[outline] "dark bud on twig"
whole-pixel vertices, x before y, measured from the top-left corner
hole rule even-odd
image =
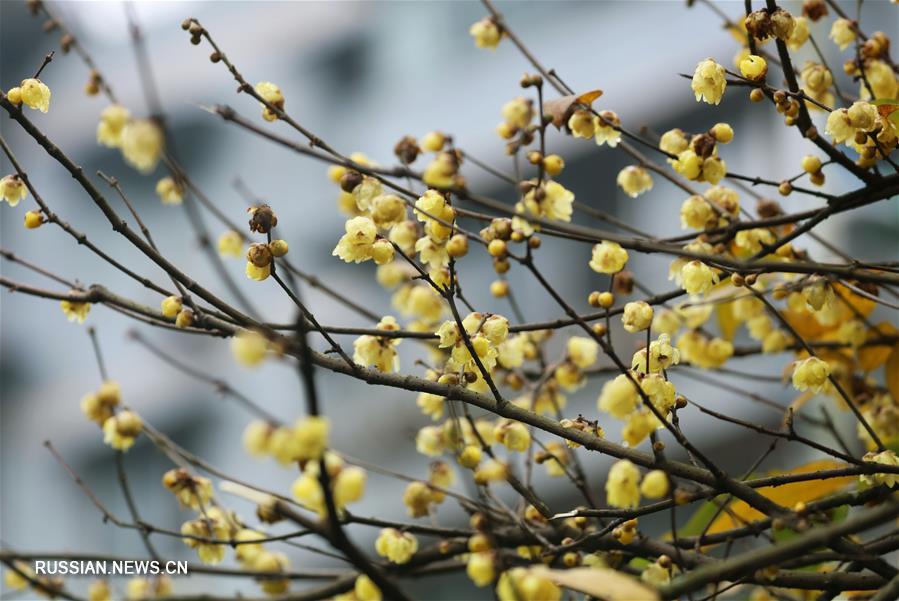
[[[221,53],[219,51],[215,51],[210,54],[210,61],[213,63],[217,63],[221,61],[222,57]]]
[[[182,21],[181,26],[182,30],[186,31],[190,28],[193,21],[193,18],[187,18]]]
[[[198,45],[200,44],[202,40],[200,35],[192,35],[190,42],[193,45]]]
[[[189,26],[188,31],[192,34],[190,35],[198,36],[203,33],[203,29],[201,25],[196,21],[192,21]]]
[[[828,9],[824,0],[804,0],[802,11],[803,15],[810,19],[811,21],[816,22],[828,14]]]
[[[60,45],[61,49],[64,53],[68,53],[73,45],[75,41],[73,35],[66,33],[60,40]]]
[[[39,12],[42,6],[41,0],[27,0],[26,4],[27,8],[32,16],[36,16]]]
[[[272,253],[268,245],[263,243],[254,243],[249,246],[247,253],[247,258],[254,266],[261,268],[271,264],[272,258]]]
[[[58,23],[53,19],[49,19],[43,22],[42,28],[45,33],[51,32],[58,27]]]
[[[411,136],[405,136],[394,146],[394,153],[403,165],[408,165],[414,162],[417,158],[421,151],[415,138]]]
[[[272,228],[276,226],[278,221],[276,216],[270,206],[266,204],[258,205],[247,210],[252,214],[249,223],[250,231],[259,233],[268,234]]]
[[[340,187],[344,192],[351,193],[356,187],[362,183],[363,179],[362,174],[357,171],[351,170],[347,170],[340,179]]]
[[[696,155],[702,158],[707,158],[711,156],[714,151],[716,144],[716,140],[708,133],[694,135],[691,143],[692,149]]]
[[[630,295],[633,291],[635,283],[633,272],[625,270],[616,274],[613,281],[613,293],[627,296],[625,295]]]
[[[756,39],[761,40],[771,37],[773,25],[768,11],[764,9],[760,9],[752,12],[744,18],[744,23],[748,33]]]

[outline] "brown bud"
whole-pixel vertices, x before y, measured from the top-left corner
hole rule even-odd
[[[665,447],[665,446],[664,442],[660,441],[655,441],[657,442],[653,443],[652,447],[655,452],[660,452],[664,451]]]
[[[255,207],[251,207],[248,211],[251,215],[249,222],[250,231],[260,233],[266,234],[270,232],[272,228],[276,226],[278,221],[276,215],[269,205],[263,204]]]
[[[469,384],[473,383],[477,381],[478,377],[475,373],[470,371],[466,371],[465,373],[464,371],[464,378]]]
[[[42,24],[42,28],[45,33],[51,32],[57,28],[59,23],[52,19],[48,19]]]
[[[363,180],[363,175],[357,171],[349,169],[341,176],[339,183],[340,187],[344,192],[351,193]]]
[[[533,249],[537,249],[541,246],[542,242],[541,238],[535,235],[533,235],[528,238],[528,246]]]
[[[182,30],[186,31],[190,28],[193,21],[193,19],[191,18],[186,18],[181,22],[181,26]]]
[[[74,43],[74,38],[71,34],[67,33],[60,39],[60,46],[63,52],[64,53],[68,53],[71,49]]]
[[[402,164],[407,165],[413,163],[421,152],[416,139],[411,136],[405,136],[394,146],[394,153]]]
[[[779,105],[785,102],[787,97],[785,92],[781,90],[774,91],[773,98],[774,102]]]
[[[658,557],[657,562],[660,567],[667,569],[672,566],[672,561],[670,557],[663,554]]]
[[[36,16],[41,8],[42,4],[41,0],[27,0],[26,4],[29,11],[32,16]]]
[[[632,294],[635,284],[634,274],[628,270],[624,270],[616,273],[613,282],[613,292],[616,294],[620,294],[626,296]]]
[[[750,93],[749,97],[751,102],[761,102],[765,97],[764,92],[758,88],[754,88]]]
[[[202,39],[200,35],[192,35],[190,39],[190,43],[193,45],[199,45],[202,41]]]
[[[498,274],[503,274],[509,271],[510,267],[510,262],[506,259],[495,258],[493,263],[494,269]]]
[[[511,219],[505,218],[496,218],[491,221],[490,229],[492,230],[496,238],[503,240],[509,240],[513,231]]]
[[[685,396],[681,395],[677,395],[675,399],[675,404],[678,409],[682,409],[686,407],[688,403],[688,401]]]
[[[779,203],[773,200],[765,199],[760,199],[757,204],[756,209],[760,217],[765,218],[772,218],[783,214],[783,211]]]
[[[802,11],[804,16],[808,17],[812,22],[816,22],[828,14],[828,10],[824,0],[805,0]]]
[[[210,55],[210,61],[213,63],[217,63],[221,61],[222,57],[221,53],[218,51],[213,51]]]
[[[691,146],[693,151],[702,158],[708,158],[714,151],[716,144],[715,138],[707,133],[695,135],[691,141]]]
[[[768,10],[761,9],[752,12],[744,18],[744,22],[747,32],[755,38],[760,40],[768,38],[772,32],[772,24]]]
[[[262,523],[273,524],[281,521],[284,519],[278,509],[274,499],[272,502],[261,504],[257,506],[256,513],[257,516]]]
[[[188,31],[193,35],[199,35],[203,32],[203,28],[198,22],[194,20],[189,24]]]
[[[249,246],[247,253],[247,260],[257,267],[262,268],[272,263],[272,254],[268,245],[263,243],[254,243]]]

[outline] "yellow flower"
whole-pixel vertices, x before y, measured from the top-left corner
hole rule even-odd
[[[265,455],[269,448],[269,442],[274,428],[268,423],[260,420],[256,420],[248,424],[243,433],[243,444],[248,453],[254,456],[259,457]]]
[[[117,104],[113,104],[104,109],[101,113],[97,129],[96,135],[98,143],[108,147],[120,147],[122,144],[122,137],[124,129],[130,118],[130,112],[124,107]]]
[[[679,363],[680,357],[680,351],[671,345],[669,334],[663,332],[656,341],[651,342],[649,348],[650,355],[649,366],[649,373],[657,373]],[[645,374],[647,365],[646,354],[645,348],[638,351],[633,355],[632,362],[632,369],[639,374]]]
[[[222,544],[204,542],[196,537],[218,540],[228,540],[231,536],[231,528],[224,513],[215,506],[206,510],[203,517],[185,522],[181,528],[181,534],[186,536],[182,540],[186,546],[196,549],[201,562],[208,565],[214,565],[219,563],[224,559],[226,547]]]
[[[51,95],[50,90],[47,85],[37,79],[31,78],[22,81],[20,88],[21,92],[21,100],[32,109],[40,110],[43,114],[48,112]]]
[[[646,566],[640,576],[642,581],[655,587],[659,587],[668,584],[671,579],[671,567],[664,567],[657,561]]]
[[[596,361],[598,354],[599,346],[593,339],[584,337],[573,336],[568,340],[567,347],[567,357],[578,367],[584,369],[589,367]]]
[[[855,41],[856,37],[856,32],[851,21],[844,18],[839,18],[834,21],[831,28],[829,36],[835,44],[839,45],[840,50],[845,50],[849,45]]]
[[[173,204],[177,205],[182,203],[184,191],[181,185],[171,177],[164,177],[157,182],[156,189],[156,193],[160,198],[163,204]]]
[[[644,478],[640,487],[640,492],[642,496],[652,499],[656,499],[661,498],[667,495],[669,490],[669,481],[666,473],[662,470],[651,470]]]
[[[112,601],[111,592],[108,583],[104,580],[98,580],[91,583],[88,590],[88,601]]]
[[[794,17],[794,27],[790,36],[786,39],[786,43],[789,49],[794,50],[800,49],[806,42],[810,35],[808,20],[808,18],[804,16],[797,17]]]
[[[512,451],[523,452],[527,450],[531,443],[531,436],[527,426],[517,421],[505,420],[501,420],[494,430],[494,434],[497,442],[505,446]]]
[[[502,38],[502,33],[494,21],[488,17],[476,22],[470,27],[469,32],[473,38],[477,47],[495,50]]]
[[[533,119],[534,115],[533,102],[530,100],[522,97],[518,97],[504,104],[501,111],[504,120],[515,128],[522,129],[527,127]]]
[[[371,216],[376,225],[382,229],[388,229],[400,222],[406,217],[406,206],[402,199],[398,196],[393,194],[382,194],[375,197],[371,202]]]
[[[342,508],[349,504],[361,500],[364,495],[367,478],[367,474],[364,469],[357,466],[350,466],[342,468],[336,477],[333,485],[334,499],[338,508]]]
[[[243,239],[239,232],[233,230],[229,230],[222,233],[219,237],[217,243],[218,251],[221,256],[226,257],[240,258],[243,254]]]
[[[814,392],[820,392],[826,387],[831,370],[830,365],[826,362],[816,357],[809,357],[795,363],[792,376],[792,383],[795,388],[800,391],[810,390]]]
[[[899,80],[890,65],[880,59],[868,60],[864,66],[865,76],[873,91],[875,98],[880,99],[896,98],[899,94]],[[860,85],[860,97],[863,99],[870,99],[870,94],[867,86],[863,81]]]
[[[470,554],[466,567],[466,572],[468,576],[477,587],[484,587],[490,585],[496,577],[496,573],[494,565],[494,555],[489,550]]]
[[[640,481],[640,473],[637,467],[628,460],[620,460],[611,467],[605,487],[607,495],[607,502],[611,507],[626,508],[634,508],[639,505],[640,497],[639,485]]]
[[[594,117],[594,138],[597,145],[608,144],[608,146],[613,148],[617,146],[621,139],[621,134],[620,130],[615,128],[620,127],[620,120],[617,114],[612,111],[602,111],[599,115]]]
[[[411,534],[401,532],[394,528],[386,528],[382,529],[375,543],[375,550],[381,556],[386,558],[391,562],[397,564],[407,564],[418,549],[418,542],[415,536]]]
[[[670,336],[676,333],[681,328],[681,320],[675,311],[668,309],[664,309],[656,313],[653,319],[652,328],[656,332]]]
[[[661,137],[659,144],[660,149],[670,154],[678,155],[689,147],[689,139],[684,131],[678,128],[666,131]]]
[[[474,473],[474,479],[477,484],[484,485],[490,482],[497,482],[506,480],[509,474],[509,467],[504,463],[495,459],[490,459],[478,467]]]
[[[170,318],[176,317],[182,311],[182,301],[180,297],[174,296],[169,296],[161,301],[161,311],[164,316]]]
[[[258,332],[249,330],[241,330],[232,338],[231,345],[232,352],[236,360],[246,366],[251,367],[256,366],[262,362],[266,355],[268,347],[268,341],[265,336]]]
[[[124,127],[121,134],[121,149],[126,162],[143,173],[149,173],[155,168],[163,151],[164,141],[162,130],[152,120],[145,119],[129,121]]]
[[[767,73],[767,63],[763,57],[755,55],[749,55],[741,61],[739,66],[742,75],[748,79],[755,81],[763,81]]]
[[[16,175],[8,175],[0,179],[0,201],[5,201],[9,203],[10,207],[15,207],[23,199],[27,196],[27,188],[23,181]]]
[[[698,260],[694,260],[686,263],[681,269],[682,287],[689,295],[702,295],[710,291],[718,282],[719,278],[716,272],[712,268]]]
[[[377,236],[377,226],[370,218],[360,216],[348,220],[345,225],[345,232],[332,252],[332,256],[337,256],[346,262],[362,262],[372,257],[372,247]]]
[[[635,386],[626,375],[622,374],[604,384],[597,401],[597,405],[600,410],[606,412],[619,419],[623,419],[633,412],[636,407],[639,397],[638,391]]]
[[[651,325],[653,317],[653,310],[651,306],[644,301],[634,301],[626,304],[622,316],[622,322],[625,330],[632,333],[638,332],[646,329]]]
[[[177,468],[168,471],[163,475],[162,482],[165,488],[175,495],[181,506],[201,511],[208,507],[213,495],[212,483],[209,479],[192,474],[184,468]]]
[[[704,229],[710,225],[714,225],[714,220],[715,214],[711,205],[702,197],[698,195],[692,195],[685,200],[682,205],[680,210],[680,214],[682,229],[692,228],[697,229]]]
[[[355,601],[382,601],[382,596],[381,592],[379,589],[366,574],[361,574],[355,579],[354,589]]]
[[[260,82],[255,87],[255,91],[267,102],[279,110],[283,112],[285,101],[284,97],[280,89],[276,84],[269,82]],[[267,121],[274,121],[278,119],[278,115],[272,111],[264,104],[260,102],[263,118]]]
[[[423,414],[428,416],[433,420],[438,420],[443,416],[445,408],[445,399],[441,396],[424,392],[420,392],[417,397],[416,403],[421,410]]]
[[[457,458],[458,463],[462,466],[468,469],[476,469],[482,458],[482,452],[479,446],[473,445],[467,445],[462,449]]]
[[[79,324],[84,322],[90,310],[90,303],[84,302],[77,302],[64,300],[60,302],[60,306],[69,321],[72,322],[77,321]]]
[[[24,226],[28,229],[35,229],[41,226],[44,222],[43,216],[41,215],[40,211],[29,211],[25,213],[24,220]]]
[[[127,410],[121,412],[116,415],[109,418],[103,423],[104,442],[116,450],[126,451],[133,445],[137,437],[143,429],[143,424],[142,419],[135,413]]]
[[[896,486],[899,481],[899,474],[893,473],[877,473],[873,474],[864,474],[860,475],[860,481],[867,486],[872,486],[882,484],[891,488]],[[871,462],[885,465],[893,467],[899,467],[899,459],[892,450],[887,450],[880,452],[867,452],[863,458],[864,462]]]
[[[416,481],[408,484],[404,492],[402,500],[407,509],[410,516],[416,518],[428,515],[429,511],[429,507],[433,500],[432,494],[432,490],[426,483]]]
[[[847,115],[851,126],[863,131],[868,132],[874,129],[876,120],[878,115],[877,108],[871,103],[864,101],[860,101],[852,104],[847,110]]]
[[[867,337],[867,328],[861,320],[855,319],[851,319],[842,323],[839,328],[836,335],[838,340],[855,348],[861,346],[865,341]]]
[[[575,138],[590,138],[594,136],[595,132],[595,124],[594,117],[590,111],[579,109],[574,111],[567,122],[568,128]]]
[[[328,443],[329,422],[326,417],[314,416],[308,416],[297,421],[293,428],[293,435],[295,443],[295,451],[294,458],[300,461],[317,460],[321,458]]]
[[[725,68],[711,59],[706,59],[698,64],[692,78],[691,87],[695,95],[696,102],[702,100],[709,104],[719,104],[724,93],[727,83],[725,77]]]
[[[522,567],[516,567],[501,573],[496,589],[496,594],[499,601],[559,601],[562,597],[562,590],[549,579],[535,572]]]
[[[416,438],[416,451],[426,456],[435,457],[441,455],[444,449],[442,433],[440,429],[434,426],[425,426],[418,431]]]
[[[250,261],[249,260],[246,264],[245,272],[248,278],[257,281],[263,281],[271,275],[271,263],[265,265],[261,267],[257,266]]]
[[[554,181],[547,181],[541,186],[542,193],[538,195],[537,187],[530,190],[523,198],[524,205],[531,214],[551,220],[570,221],[573,210],[572,205],[575,198],[573,193]]]
[[[427,134],[421,139],[420,144],[421,149],[427,152],[438,152],[442,150],[446,141],[446,137],[442,132],[436,131],[432,131]]]
[[[255,571],[269,573],[281,573],[285,571],[289,568],[289,562],[287,557],[282,553],[278,553],[262,550],[255,555],[250,563],[249,568]],[[267,594],[276,596],[285,593],[289,587],[289,580],[285,578],[265,578],[259,580],[261,589]]]
[[[622,270],[627,262],[628,258],[628,252],[617,243],[608,241],[604,241],[593,246],[592,253],[592,257],[589,265],[595,272],[607,274],[613,274]]]
[[[652,178],[644,168],[636,166],[628,166],[620,171],[616,180],[617,185],[630,197],[635,198],[646,191],[651,190],[653,186]]]
[[[354,341],[354,360],[357,364],[365,366],[373,366],[380,371],[387,372],[399,370],[399,360],[395,348],[400,343],[400,339],[367,335],[362,335]],[[393,316],[384,316],[376,326],[378,330],[390,331],[398,330],[399,326]]]

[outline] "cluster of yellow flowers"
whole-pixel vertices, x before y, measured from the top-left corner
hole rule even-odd
[[[727,144],[733,140],[734,134],[732,127],[726,123],[717,123],[706,132],[690,136],[685,132],[678,128],[666,131],[660,138],[659,148],[676,158],[669,158],[668,161],[677,172],[690,180],[716,184],[725,176],[727,169],[726,163],[718,157],[718,144]]]
[[[161,157],[165,143],[162,129],[152,119],[133,119],[129,110],[121,105],[114,104],[107,107],[101,113],[96,135],[99,144],[112,148],[119,148],[126,162],[144,174],[153,172]],[[168,192],[171,199],[173,195],[164,184],[161,192],[157,186],[157,192],[164,199],[163,192]]]
[[[122,451],[126,451],[135,443],[136,439],[143,430],[143,421],[137,413],[129,410],[116,411],[121,402],[121,390],[118,383],[107,379],[96,392],[87,394],[82,399],[80,405],[83,414],[91,421],[95,422],[101,427],[104,434],[104,442],[113,448]]]
[[[347,505],[358,501],[363,497],[367,478],[366,471],[357,466],[346,465],[341,457],[330,451],[325,451],[322,457],[329,477],[331,493],[336,509],[340,511]],[[302,473],[292,486],[291,491],[295,499],[309,509],[316,512],[323,517],[328,515],[325,497],[320,480],[320,461],[307,461],[304,466]]]
[[[375,543],[375,550],[381,556],[386,558],[391,562],[397,564],[403,564],[409,561],[418,549],[418,542],[415,536],[409,533],[402,532],[394,528],[386,528],[382,529]]]
[[[321,458],[328,445],[329,421],[326,417],[308,416],[297,420],[292,426],[282,425],[276,426],[264,421],[253,421],[247,425],[243,437],[244,446],[250,454],[257,457],[270,456],[283,465],[287,465],[298,462],[316,461]]]
[[[40,80],[35,78],[29,78],[22,81],[20,85],[9,89],[6,93],[7,99],[14,105],[19,105],[23,103],[33,109],[38,110],[43,113],[47,113],[49,109],[49,105],[51,97],[51,92],[48,86]]]
[[[662,498],[669,493],[669,476],[663,470],[653,470],[642,477],[638,467],[630,461],[625,459],[617,462],[611,467],[606,483],[607,502],[610,506],[622,508],[635,508],[640,504],[641,495],[650,499]]]

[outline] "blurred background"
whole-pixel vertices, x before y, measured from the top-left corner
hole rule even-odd
[[[382,164],[393,164],[392,146],[405,134],[420,137],[433,129],[451,133],[459,147],[503,172],[513,167],[495,130],[503,103],[523,93],[517,82],[529,66],[508,40],[494,52],[475,49],[467,28],[486,13],[477,2],[135,2],[131,6],[145,34],[160,94],[175,139],[169,141],[192,179],[233,221],[244,222],[246,202],[232,185],[237,175],[275,208],[294,263],[380,314],[391,314],[390,295],[375,283],[373,264],[347,265],[330,254],[344,226],[325,167],[246,132],[198,108],[221,103],[262,124],[256,102],[235,93],[235,83],[222,65],[210,64],[208,46],[193,47],[179,25],[186,16],[198,18],[249,80],[279,83],[290,114],[342,152],[360,151]],[[125,402],[181,445],[232,475],[287,494],[296,474],[268,460],[253,460],[243,452],[240,436],[251,416],[208,386],[173,370],[126,336],[133,327],[177,361],[222,378],[286,421],[303,415],[302,396],[293,366],[272,360],[254,371],[236,367],[226,341],[185,335],[137,324],[103,307],[94,306],[84,327],[67,322],[55,301],[44,301],[0,291],[0,419],[0,536],[4,546],[23,551],[80,551],[141,558],[145,552],[136,533],[108,525],[41,444],[48,438],[114,514],[127,517],[111,453],[96,426],[82,417],[78,400],[101,383],[85,325],[96,327],[111,377],[121,382]],[[765,104],[750,104],[743,89],[730,89],[719,107],[696,103],[686,78],[698,61],[710,56],[732,69],[737,49],[720,16],[701,3],[613,1],[498,3],[508,21],[546,66],[554,67],[574,90],[604,89],[595,108],[616,110],[628,129],[703,131],[718,121],[731,122],[737,137],[720,152],[732,171],[779,180],[798,174],[800,157],[813,150]],[[82,93],[89,73],[76,56],[58,54],[41,76],[53,92],[49,114],[27,114],[90,175],[98,169],[119,178],[166,256],[224,298],[233,299],[198,246],[182,207],[162,205],[153,190],[164,169],[143,177],[123,163],[119,152],[95,144],[95,129],[105,101]],[[426,478],[428,459],[414,452],[414,433],[429,422],[414,404],[415,395],[320,373],[325,411],[332,420],[334,448],[414,477]],[[568,165],[560,180],[579,200],[663,237],[680,234],[679,208],[685,194],[657,176],[651,193],[629,200],[614,184],[616,173],[628,163],[624,154],[551,132],[548,150],[562,154]],[[81,188],[9,119],[1,119],[0,129],[49,206],[115,258],[164,285],[165,275],[113,232]],[[84,285],[100,284],[150,306],[160,302],[156,295],[115,271],[54,226],[25,231],[21,222],[32,200],[0,210],[2,247]],[[137,116],[148,116],[122,2],[57,2],[52,4],[97,62],[123,104]],[[899,219],[895,203],[885,202],[828,220],[816,231],[855,257],[887,259],[899,257]],[[6,89],[33,73],[59,36],[45,34],[21,1],[0,1],[0,85]],[[190,517],[159,484],[168,459],[143,437],[124,458],[143,519],[174,530]],[[688,437],[731,472],[741,474],[770,441],[687,410],[680,418]],[[589,247],[551,240],[537,256],[555,286],[582,311],[588,293],[606,282],[587,267]],[[679,390],[731,415],[776,426],[781,415],[736,393],[723,392],[673,372]],[[731,385],[787,404],[794,395],[778,381],[785,358],[732,360],[728,367],[771,376],[770,380],[727,375]],[[371,472],[365,501],[351,508],[358,515],[406,520],[401,481]],[[238,285],[273,322],[293,319],[292,303],[272,284],[247,281],[242,259],[224,263]],[[489,297],[490,264],[474,254],[461,262],[468,297],[479,309],[511,314],[506,302]],[[406,585],[415,597],[432,599],[491,598],[460,576],[444,576]],[[536,284],[513,269],[509,276],[529,322],[560,317],[561,312]],[[196,576],[176,580],[175,592],[257,593],[251,580]],[[312,289],[305,289],[306,299],[322,324],[373,326]],[[657,293],[670,289],[665,257],[637,256],[629,264],[640,281]],[[568,510],[579,501],[567,481],[549,479],[538,469],[535,487],[555,511]],[[896,7],[886,2],[866,2],[861,20],[867,30],[897,34]],[[507,201],[515,197],[509,186],[467,162],[462,169],[472,188]],[[570,397],[566,414],[595,416],[599,380]],[[831,17],[810,27],[834,69],[846,58],[827,40]],[[281,545],[297,570],[334,564],[316,554]],[[57,285],[4,260],[4,277],[58,290]],[[589,480],[599,492],[610,458],[583,454]],[[197,559],[177,538],[153,538],[163,557]],[[826,192],[846,191],[858,183],[837,170],[828,170]],[[464,524],[465,514],[445,501],[436,520],[442,525]],[[793,466],[805,459],[793,449],[768,461],[762,469]],[[796,194],[782,201],[789,212],[813,208],[818,203]],[[400,345],[404,369],[418,373],[415,345]],[[377,530],[352,527],[353,539],[370,551]],[[856,444],[851,416],[838,414],[839,429]],[[243,517],[253,517],[251,504],[222,495]],[[620,440],[621,423],[600,417],[610,439]],[[214,240],[225,228],[205,211],[204,220]],[[720,2],[716,7],[736,19],[742,2]],[[805,240],[815,259],[838,258]],[[300,140],[286,125],[264,124],[274,132]],[[659,533],[668,525],[641,520],[641,530]],[[808,46],[794,55],[798,65],[814,57]],[[637,343],[621,333],[615,347],[626,350]],[[741,192],[745,207],[754,209],[755,200]],[[839,71],[836,75],[845,89],[855,90]],[[13,171],[4,156],[0,175]],[[786,7],[799,15],[799,2]]]

